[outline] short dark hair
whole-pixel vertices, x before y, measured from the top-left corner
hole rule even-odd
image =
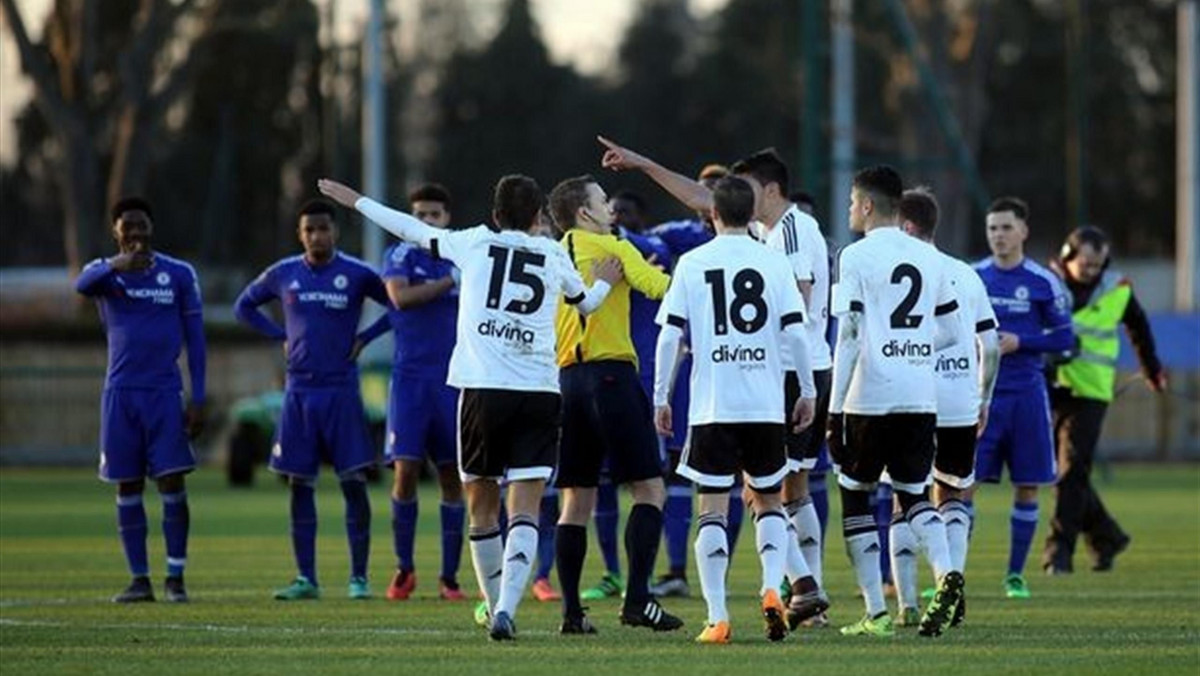
[[[853,179],[853,186],[869,194],[879,212],[885,215],[894,215],[903,194],[903,182],[898,172],[889,165],[877,165],[860,170]]]
[[[807,205],[811,208],[815,209],[816,205],[815,198],[811,193],[801,190],[797,190],[788,195],[789,201],[794,203]]]
[[[1015,196],[1006,196],[995,199],[989,206],[987,213],[996,213],[1010,211],[1014,213],[1019,220],[1028,221],[1029,209],[1027,202]]]
[[[575,221],[578,210],[586,205],[588,201],[587,186],[595,182],[594,178],[589,174],[563,180],[552,189],[549,198],[550,211],[554,221],[559,228],[565,231],[575,226]]]
[[[410,205],[416,202],[421,201],[437,202],[442,204],[445,209],[449,211],[451,204],[451,195],[447,188],[440,184],[436,183],[427,183],[417,187],[409,195],[409,201]]]
[[[114,204],[110,212],[111,223],[115,224],[125,212],[139,210],[145,212],[148,217],[153,221],[153,212],[147,200],[137,196],[128,196],[120,199]]]
[[[635,205],[638,211],[644,215],[647,210],[647,204],[645,198],[639,193],[629,190],[622,190],[610,198],[610,200],[622,200],[630,202]]]
[[[332,221],[336,216],[336,209],[332,203],[322,198],[314,198],[305,202],[300,208],[297,215],[297,219],[306,215],[319,215],[324,214],[329,216]]]
[[[726,227],[745,227],[753,217],[755,204],[754,192],[749,183],[743,179],[733,176],[728,176],[719,180],[713,188],[713,204],[716,214]]]
[[[1084,245],[1088,245],[1098,252],[1104,251],[1110,247],[1110,241],[1106,233],[1098,227],[1093,225],[1085,225],[1076,228],[1070,232],[1064,241],[1060,253],[1060,258],[1065,262],[1077,256]]]
[[[919,234],[923,239],[932,240],[934,236],[939,220],[940,208],[936,197],[928,187],[921,186],[903,192],[898,208],[901,219],[909,221],[915,226]]]
[[[788,195],[789,173],[786,165],[773,148],[769,148],[758,151],[732,165],[732,173],[738,175],[750,175],[764,187],[771,183],[777,184],[781,195]]]
[[[493,202],[494,218],[501,229],[528,231],[535,223],[539,212],[545,204],[545,197],[538,183],[533,178],[518,174],[511,174],[502,177],[495,186]]]

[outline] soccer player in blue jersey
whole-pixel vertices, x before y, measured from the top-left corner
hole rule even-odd
[[[202,431],[205,394],[205,344],[198,277],[190,264],[152,250],[153,219],[150,204],[136,197],[119,200],[111,211],[112,233],[120,252],[114,257],[97,259],[84,268],[76,283],[76,291],[96,300],[106,332],[109,358],[105,385],[102,396],[99,475],[102,481],[117,484],[117,511],[120,536],[132,580],[130,586],[111,600],[121,603],[155,600],[149,576],[147,545],[148,524],[142,498],[146,476],[155,479],[163,504],[162,524],[167,554],[166,601],[185,602],[189,599],[183,582],[190,518],[184,476],[196,466],[189,440]],[[185,408],[181,401],[182,381],[176,360],[185,342],[192,397]]]
[[[368,440],[356,361],[362,347],[389,329],[387,314],[360,333],[357,329],[367,297],[387,308],[390,302],[383,282],[372,267],[337,250],[333,205],[322,200],[312,200],[300,208],[297,234],[305,253],[283,259],[268,268],[242,291],[235,304],[236,317],[270,338],[283,342],[287,363],[285,399],[270,460],[270,469],[289,478],[291,490],[291,534],[298,575],[289,586],[274,592],[277,600],[317,599],[320,595],[315,552],[317,521],[314,486],[322,460],[330,462],[338,475],[346,506],[345,519],[351,562],[348,596],[353,599],[370,598],[367,571],[370,537],[370,507],[367,493],[365,470],[376,463],[376,455]],[[278,298],[285,316],[282,328],[257,308]]]
[[[382,276],[394,307],[390,313],[395,345],[389,400],[385,459],[395,466],[392,493],[393,541],[399,565],[385,596],[391,600],[406,600],[417,584],[413,556],[418,513],[417,484],[424,459],[428,455],[436,465],[441,492],[442,569],[439,579],[439,597],[448,600],[466,600],[456,579],[463,545],[465,510],[456,462],[455,421],[458,391],[446,384],[449,361],[454,348],[458,305],[458,268],[409,243],[399,242],[385,251]],[[450,222],[451,195],[442,185],[425,184],[409,195],[413,215],[433,227],[446,228]]]
[[[1015,197],[1002,197],[991,203],[986,217],[987,239],[993,255],[975,266],[987,289],[999,326],[1001,359],[994,395],[978,445],[976,464],[977,481],[997,483],[1006,464],[1015,492],[1010,521],[1010,556],[1004,584],[1007,597],[1021,599],[1031,596],[1023,572],[1038,520],[1038,487],[1056,482],[1056,464],[1043,362],[1044,354],[1066,352],[1074,346],[1070,299],[1055,274],[1024,256],[1024,243],[1029,234],[1027,203]]]

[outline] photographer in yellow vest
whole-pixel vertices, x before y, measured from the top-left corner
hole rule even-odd
[[[1129,280],[1110,268],[1110,242],[1103,231],[1090,225],[1070,232],[1052,269],[1061,277],[1071,293],[1076,350],[1055,369],[1051,391],[1058,465],[1055,512],[1043,557],[1043,567],[1048,574],[1072,573],[1072,559],[1077,539],[1082,534],[1094,559],[1093,571],[1110,571],[1115,557],[1127,548],[1131,539],[1106,510],[1089,477],[1108,404],[1113,400],[1119,344],[1118,327],[1123,323],[1138,357],[1148,387],[1156,393],[1166,389],[1166,374],[1156,354],[1154,341],[1145,313],[1134,296]]]

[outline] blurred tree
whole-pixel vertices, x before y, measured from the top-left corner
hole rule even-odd
[[[312,0],[267,0],[213,1],[192,14],[178,49],[187,48],[187,73],[158,114],[158,121],[141,119],[135,134],[125,138],[119,131],[129,109],[121,100],[122,76],[116,65],[140,8],[135,0],[95,2],[101,19],[92,40],[108,49],[93,70],[92,99],[79,103],[77,114],[96,136],[81,149],[85,157],[68,158],[55,118],[35,99],[18,118],[18,157],[15,166],[4,171],[4,194],[17,197],[4,202],[5,221],[32,224],[64,221],[66,229],[56,237],[43,228],[21,227],[17,247],[6,247],[0,262],[24,264],[62,262],[64,247],[71,266],[107,249],[106,197],[98,182],[105,179],[111,190],[143,193],[155,204],[160,245],[167,250],[212,264],[255,266],[294,248],[294,214],[299,203],[309,197],[322,159],[321,110],[317,76],[323,56],[316,46],[318,19]],[[81,162],[94,162],[91,201],[70,220],[71,200],[55,200],[54,185],[65,186],[71,177],[61,173]],[[50,15],[45,40],[53,44],[56,29],[70,3],[59,2]],[[357,82],[344,88],[346,97],[357,97]],[[347,107],[356,121],[358,112],[352,101]],[[130,143],[121,161],[120,144]],[[344,139],[356,149],[358,137]]]
[[[448,62],[437,93],[440,122],[435,153],[426,175],[447,183],[456,196],[455,224],[473,224],[490,220],[491,188],[501,175],[517,172],[532,176],[548,191],[557,181],[569,176],[596,171],[597,148],[593,135],[601,128],[599,112],[605,102],[594,83],[578,75],[570,67],[552,64],[527,0],[508,0],[497,35],[479,51],[459,50]]]
[[[56,174],[63,194],[64,240],[67,264],[76,271],[86,259],[96,254],[107,222],[105,206],[124,193],[142,191],[145,182],[150,141],[168,108],[176,101],[190,78],[193,63],[186,39],[176,36],[185,18],[195,18],[201,30],[211,16],[212,1],[198,12],[196,0],[110,0],[106,2],[82,0],[56,0],[39,45],[29,39],[22,15],[13,0],[0,0],[0,8],[17,44],[23,69],[34,85],[34,98],[57,142]]]

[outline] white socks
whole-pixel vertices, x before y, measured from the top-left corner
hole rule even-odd
[[[494,611],[500,595],[504,550],[499,528],[494,527],[483,530],[472,526],[469,530],[469,547],[479,589],[483,593],[490,612]]]
[[[515,617],[515,611],[524,593],[536,556],[538,541],[538,532],[536,519],[527,515],[514,515],[510,521],[503,557],[504,561],[499,598],[495,607],[496,613],[505,612],[511,617]]]
[[[757,549],[762,566],[762,585],[760,589],[760,596],[771,590],[778,590],[783,578],[784,564],[788,557],[789,539],[794,542],[796,538],[789,538],[786,517],[782,511],[774,510],[755,515],[756,539]]]
[[[694,551],[700,578],[702,591],[708,607],[708,624],[729,620],[726,604],[725,580],[729,562],[729,551],[725,516],[716,514],[702,514],[699,519]]]

